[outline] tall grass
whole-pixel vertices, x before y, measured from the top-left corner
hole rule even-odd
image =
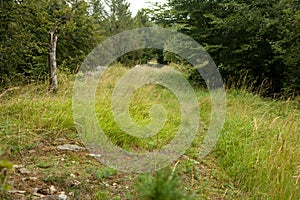
[[[246,80],[241,80],[239,90],[233,89],[228,90],[226,123],[221,137],[215,149],[214,154],[219,163],[241,188],[250,193],[253,198],[282,199],[300,199],[300,146],[299,139],[300,135],[299,118],[300,114],[298,101],[265,99],[259,96],[264,90],[264,86],[260,87],[256,94],[252,94],[247,91],[252,91],[253,84],[249,84]],[[134,145],[138,148],[145,148],[147,151],[158,147],[168,142],[173,137],[172,133],[176,132],[176,128],[180,122],[179,107],[174,96],[163,88],[154,86],[145,87],[135,93],[131,106],[131,115],[138,123],[147,124],[149,121],[147,114],[149,107],[154,103],[158,103],[163,104],[170,113],[170,117],[165,127],[160,133],[159,146],[154,138],[147,140],[139,140],[122,133],[114,122],[113,117],[109,110],[111,105],[109,103],[113,86],[116,80],[111,77],[107,77],[102,80],[110,86],[108,88],[102,83],[103,88],[98,89],[104,91],[108,95],[96,96],[99,100],[102,110],[98,106],[98,115],[100,123],[106,128],[106,130],[116,143],[129,147]],[[201,111],[201,119],[204,125],[208,125],[210,116],[210,102],[208,92],[202,89],[196,88],[196,93],[198,97]],[[123,69],[108,74],[120,76],[127,70]],[[193,152],[193,147],[187,151]],[[198,144],[202,140],[195,140]],[[197,146],[194,141],[193,145]]]
[[[224,131],[220,139],[216,148],[216,156],[219,162],[234,179],[247,191],[251,193],[254,199],[258,198],[265,199],[300,199],[300,184],[299,180],[300,160],[300,132],[299,119],[300,115],[298,102],[289,100],[285,101],[263,99],[258,96],[243,91],[229,90],[228,95],[227,116]]]
[[[0,144],[3,150],[9,151],[12,153],[17,153],[23,150],[30,149],[39,144],[44,142],[49,143],[58,137],[70,137],[76,134],[73,124],[71,95],[72,93],[72,84],[74,77],[63,74],[60,74],[60,90],[56,95],[49,93],[47,89],[48,85],[47,83],[41,83],[24,86],[18,90],[8,93],[0,99],[0,135],[1,139]]]
[[[137,125],[144,126],[148,125],[151,121],[149,114],[149,111],[153,105],[158,104],[162,105],[168,112],[167,116],[167,120],[162,130],[154,137],[147,139],[140,139],[129,135],[121,130],[114,120],[114,117],[111,111],[111,103],[113,90],[119,79],[128,69],[121,67],[114,67],[108,70],[102,77],[99,84],[96,96],[96,104],[95,106],[98,119],[100,126],[113,143],[118,145],[124,148],[133,150],[134,149],[139,151],[156,149],[161,147],[170,141],[171,141],[177,132],[180,124],[180,109],[179,104],[174,94],[173,94],[167,89],[160,86],[152,85],[146,85],[133,93],[129,107],[129,112],[133,120]]]
[[[300,115],[299,102],[290,100],[277,100],[265,99],[247,92],[247,89],[241,90],[229,89],[227,96],[227,113],[225,126],[222,134],[212,154],[220,165],[233,179],[236,186],[251,194],[252,199],[300,199],[300,132],[299,121]],[[3,150],[8,150],[13,154],[32,148],[36,145],[53,141],[57,137],[75,138],[76,134],[72,114],[72,93],[74,77],[60,74],[60,88],[58,93],[54,95],[47,92],[47,83],[26,86],[3,95],[0,100],[0,145]],[[169,142],[177,131],[180,119],[179,105],[174,95],[165,88],[153,85],[148,85],[136,91],[133,96],[130,106],[130,114],[137,124],[146,125],[150,122],[148,111],[154,103],[162,104],[168,112],[167,122],[157,137],[150,138],[145,140],[134,138],[121,131],[114,120],[111,110],[111,94],[117,81],[128,69],[118,66],[110,69],[103,77],[98,87],[95,106],[99,123],[103,130],[112,141],[123,148],[138,151],[147,151],[158,148]],[[208,125],[210,120],[210,103],[209,92],[196,87],[195,91],[199,101],[202,127],[201,134]],[[187,152],[193,154],[193,159],[197,159],[198,151],[197,147],[200,145],[201,139],[196,138],[192,146]]]

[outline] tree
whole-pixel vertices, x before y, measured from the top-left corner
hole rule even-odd
[[[52,27],[49,33],[50,34],[49,45],[49,76],[50,82],[49,89],[54,92],[58,91],[57,69],[56,54],[56,50],[58,37],[56,34],[57,29],[60,28],[61,25],[66,23],[66,21],[69,17],[70,13],[70,9],[66,2],[62,2],[61,0],[51,0],[50,3],[50,8],[48,13],[50,18],[49,19],[50,23]]]
[[[130,4],[125,0],[107,0],[106,3],[108,7],[104,21],[103,21],[105,25],[106,35],[108,37],[130,29],[150,26],[153,24],[149,20],[147,15],[144,11],[140,10],[134,18],[133,18],[131,13],[129,9]],[[124,55],[118,58],[116,61],[130,67],[139,64],[147,63],[148,60],[152,57],[148,55],[152,53],[150,50],[135,50]],[[129,45],[124,41],[115,41],[120,46],[114,51],[120,51],[118,50],[126,48],[121,45]]]
[[[268,95],[278,93],[283,93],[290,89],[299,91],[299,57],[297,52],[300,47],[299,40],[299,6],[296,0],[280,0],[244,1],[238,0],[234,1],[224,0],[205,1],[203,0],[169,0],[166,5],[158,6],[163,10],[154,9],[155,14],[153,18],[155,22],[163,26],[172,28],[191,36],[207,49],[217,64],[225,80],[234,80],[237,82],[241,78],[241,74],[245,74],[247,79],[257,83],[253,86],[258,87],[267,82],[269,86],[263,85]]]
[[[50,85],[50,90],[55,92],[56,91],[58,90],[58,84],[56,68],[57,67],[56,58],[56,53],[57,39],[58,39],[57,35],[55,35],[56,28],[54,28],[54,29],[50,31],[49,52],[49,67]]]
[[[70,18],[67,23],[62,26],[59,34],[61,39],[58,42],[57,46],[58,62],[61,69],[76,73],[81,64],[86,57],[100,42],[104,40],[105,36],[103,25],[99,22],[95,20],[95,16],[93,16],[90,12],[91,5],[83,0],[73,0],[69,2],[71,10],[70,13]]]
[[[133,25],[133,21],[130,10],[129,9],[130,4],[125,0],[106,0],[105,2],[108,7],[107,15],[105,19],[106,30],[106,34],[107,36],[111,36],[121,32],[127,30],[131,29]]]
[[[0,6],[1,11],[0,12],[1,17],[0,22],[1,23],[0,34],[1,41],[0,46],[0,55],[1,59],[0,72],[0,85],[7,85],[13,81],[19,80],[17,81],[23,80],[23,73],[30,73],[33,66],[38,58],[36,57],[30,56],[32,52],[41,53],[40,49],[33,45],[33,33],[27,30],[31,27],[27,26],[27,22],[32,15],[28,7],[23,3],[17,3],[16,1],[6,0],[2,0]],[[30,65],[28,60],[31,60]]]
[[[57,36],[57,45],[56,57],[58,69],[70,72],[76,72],[80,65],[87,55],[104,37],[103,30],[98,22],[96,23],[95,19],[90,12],[90,5],[82,0],[69,0],[68,3],[64,0],[26,0],[20,1],[2,0],[0,10],[1,23],[0,34],[0,56],[1,60],[0,71],[0,84],[5,87],[14,82],[29,82],[37,80],[43,80],[48,77],[47,66],[51,63],[49,60],[50,47],[54,47],[53,42]],[[51,45],[48,38],[53,39]],[[51,53],[53,56],[53,48]]]
[[[90,7],[90,11],[91,15],[95,18],[96,23],[101,23],[104,19],[105,16],[107,16],[107,13],[105,9],[104,8],[104,3],[100,0],[90,0],[89,3]]]

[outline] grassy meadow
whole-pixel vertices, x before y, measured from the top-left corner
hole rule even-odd
[[[6,183],[11,189],[24,190],[26,199],[33,199],[32,188],[55,186],[60,191],[64,191],[73,199],[169,199],[214,199],[300,199],[300,121],[299,98],[276,100],[263,98],[258,95],[249,93],[246,86],[242,90],[227,89],[227,107],[226,120],[222,134],[212,152],[204,158],[199,158],[200,145],[210,122],[210,97],[208,91],[203,88],[194,88],[199,102],[201,126],[192,145],[180,159],[168,167],[157,172],[146,174],[135,174],[123,173],[102,165],[86,152],[61,152],[56,149],[57,145],[69,143],[83,146],[75,128],[72,113],[72,95],[75,76],[59,73],[59,90],[55,95],[47,92],[48,83],[30,84],[8,92],[0,98],[0,139],[1,155],[0,160],[6,160],[15,165],[23,165],[38,178],[34,181],[24,181],[26,177],[11,170],[7,174]],[[143,152],[159,148],[171,141],[177,131],[181,121],[179,104],[174,94],[165,88],[154,85],[147,85],[136,91],[132,97],[129,109],[132,119],[138,124],[145,127],[150,121],[148,110],[155,104],[163,105],[167,111],[167,120],[162,130],[155,136],[148,139],[138,139],[124,133],[117,125],[111,112],[111,95],[118,79],[130,69],[120,66],[116,66],[108,69],[103,76],[97,89],[95,108],[99,124],[113,143],[129,151]],[[17,195],[8,191],[0,191],[0,199],[16,199]]]

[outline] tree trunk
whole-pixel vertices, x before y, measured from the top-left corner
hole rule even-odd
[[[56,92],[58,89],[58,85],[56,69],[57,65],[56,60],[56,51],[57,37],[55,34],[56,29],[54,29],[50,31],[50,35],[49,48],[49,67],[50,85],[50,91]]]

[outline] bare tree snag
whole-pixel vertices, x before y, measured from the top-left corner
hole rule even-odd
[[[57,66],[56,59],[56,49],[57,39],[58,39],[56,35],[55,34],[56,29],[54,29],[50,31],[50,35],[49,48],[49,67],[50,85],[50,91],[56,92],[58,89],[58,83],[56,70]]]

